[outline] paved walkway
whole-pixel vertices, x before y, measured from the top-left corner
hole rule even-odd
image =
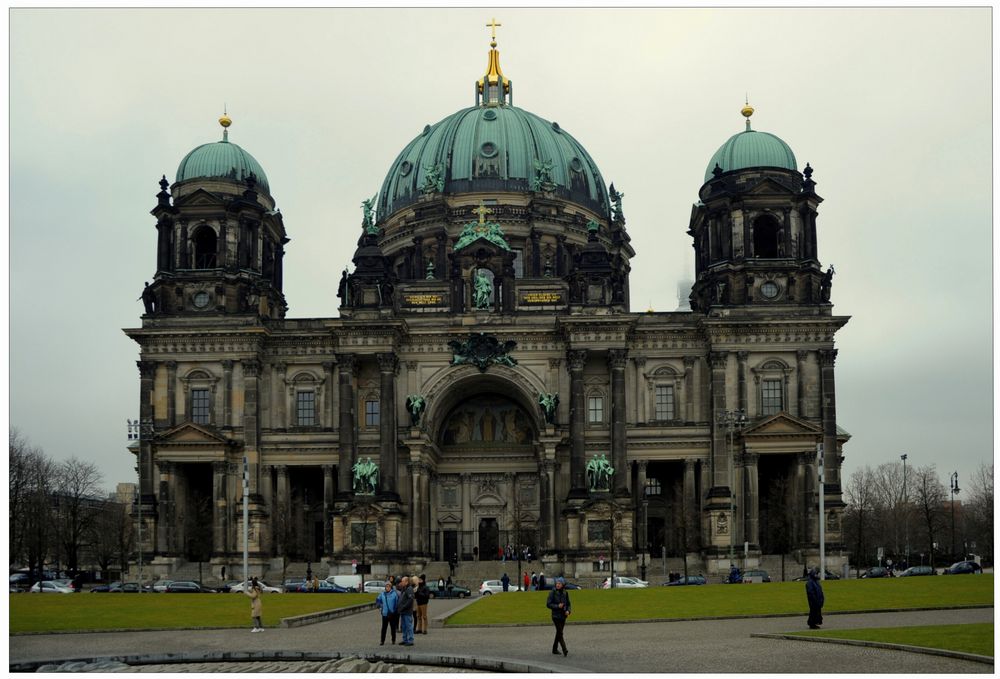
[[[551,655],[552,628],[538,626],[490,628],[432,628],[428,635],[417,635],[414,648],[378,645],[379,617],[375,611],[305,627],[269,630],[252,636],[248,630],[173,631],[16,636],[9,637],[10,662],[151,653],[252,650],[280,650],[362,652],[382,651],[418,662],[428,656],[456,655],[515,660],[542,666],[555,666],[570,672],[691,673],[715,672],[724,673],[992,673],[992,666],[961,660],[898,651],[749,637],[752,632],[785,632],[805,629],[805,616],[732,620],[566,626],[566,637],[570,652],[567,658]],[[824,629],[993,622],[994,608],[825,616]],[[431,601],[431,616],[437,616],[465,602]]]

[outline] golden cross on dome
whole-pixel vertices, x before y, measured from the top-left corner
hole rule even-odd
[[[494,16],[490,23],[486,24],[486,26],[491,28],[492,34],[492,39],[491,46],[495,46],[495,42],[496,38],[495,31],[496,27],[502,26],[502,24],[497,23]]]
[[[479,207],[474,209],[473,212],[479,215],[479,224],[481,225],[485,224],[485,216],[494,212],[489,208],[485,207],[485,206],[481,200]]]

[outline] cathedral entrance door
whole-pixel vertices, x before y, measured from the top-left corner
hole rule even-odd
[[[450,561],[458,558],[458,532],[455,530],[447,530],[443,532],[443,549],[442,560]]]
[[[488,517],[480,519],[479,526],[479,551],[480,559],[495,559],[498,552],[499,542],[499,530],[497,518]]]

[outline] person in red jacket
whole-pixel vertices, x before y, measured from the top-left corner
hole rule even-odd
[[[524,571],[523,578],[523,591],[529,591],[530,582],[530,578],[528,573]]]

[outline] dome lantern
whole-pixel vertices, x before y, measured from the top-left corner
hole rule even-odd
[[[486,73],[476,82],[476,106],[495,106],[512,105],[512,83],[502,72],[499,61],[499,53],[497,49],[495,29],[501,25],[494,18],[486,26],[492,28],[492,36]]]

